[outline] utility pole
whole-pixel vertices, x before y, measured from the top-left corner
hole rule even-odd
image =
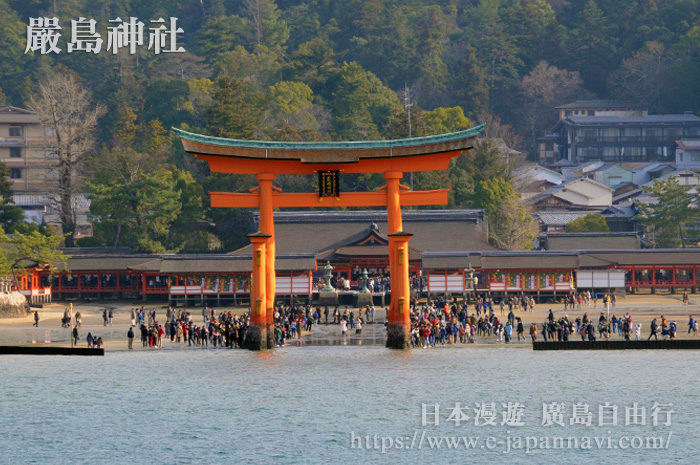
[[[74,304],[70,303],[70,334],[71,348],[75,347],[74,346],[74,340],[73,333],[74,329],[73,312],[73,305]]]
[[[412,136],[411,111],[412,104],[410,96],[410,88],[405,83],[404,92],[404,107],[407,112],[408,130],[408,137],[411,138]],[[412,190],[414,189],[413,176],[413,172],[410,172],[410,189]]]

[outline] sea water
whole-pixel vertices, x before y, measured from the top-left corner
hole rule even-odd
[[[0,462],[52,464],[95,463],[263,463],[267,464],[432,463],[700,463],[700,414],[697,373],[700,353],[687,351],[534,352],[528,349],[496,347],[393,351],[377,346],[288,347],[265,353],[219,349],[113,351],[102,357],[0,356]]]

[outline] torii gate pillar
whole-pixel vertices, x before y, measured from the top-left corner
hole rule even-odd
[[[265,300],[264,305],[266,309],[266,318],[258,324],[263,324],[267,339],[266,344],[267,348],[275,348],[274,331],[274,311],[276,288],[276,279],[275,256],[276,252],[275,241],[273,213],[273,182],[276,177],[275,173],[264,172],[256,174],[256,177],[259,182],[259,210],[260,214],[259,229],[261,233],[269,236],[266,241],[266,245],[264,254],[265,262]]]
[[[250,303],[250,320],[246,334],[245,347],[251,350],[258,350],[271,348],[268,343],[268,335],[270,331],[266,324],[267,318],[267,313],[273,313],[266,308],[266,277],[267,273],[266,246],[272,236],[259,232],[248,235],[253,245],[253,264],[252,283]]]
[[[391,305],[387,317],[387,340],[386,347],[396,349],[407,349],[411,347],[410,320],[410,292],[409,269],[409,250],[408,243],[413,234],[402,232],[389,234],[389,253],[391,273]]]
[[[409,264],[408,243],[412,234],[402,233],[402,219],[400,199],[400,181],[403,176],[403,172],[397,171],[387,171],[383,175],[387,183],[386,187],[387,225],[388,223],[390,276],[391,280],[391,299],[390,308],[387,317],[387,348],[404,349],[410,347],[410,289],[408,275]]]

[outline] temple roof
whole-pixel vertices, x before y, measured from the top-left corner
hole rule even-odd
[[[553,251],[570,250],[614,250],[618,249],[623,250],[640,249],[641,245],[639,236],[634,232],[600,232],[596,233],[560,233],[548,234],[545,240],[545,249]]]
[[[323,257],[339,248],[356,245],[368,245],[364,241],[370,237],[385,238],[388,231],[387,212],[380,210],[364,211],[298,212],[275,212],[274,217],[277,254],[313,254],[319,257]],[[403,230],[414,234],[410,241],[410,247],[418,252],[433,251],[476,251],[495,250],[488,242],[488,229],[483,210],[402,210],[403,222]],[[252,249],[250,244],[230,253],[234,255],[251,255]]]
[[[380,210],[341,210],[283,211],[277,211],[273,212],[275,224],[290,223],[313,223],[317,224],[331,222],[336,223],[357,222],[365,224],[369,222],[378,223],[387,223],[387,212],[385,208]],[[485,221],[485,211],[481,209],[443,209],[439,210],[402,210],[402,222],[409,222],[461,222],[465,221],[479,223]],[[253,213],[254,223],[259,223],[259,211]]]
[[[436,252],[423,252],[422,257],[422,268],[430,270],[463,269],[471,265],[474,269],[493,271],[524,270],[555,270],[620,267],[637,265],[652,266],[694,265],[700,261],[700,249],[630,249],[628,250],[583,250],[561,251],[534,251]]]
[[[466,130],[445,134],[414,138],[387,140],[358,141],[304,142],[266,141],[232,139],[195,134],[175,128],[172,129],[181,137],[186,152],[199,154],[232,157],[261,159],[294,160],[304,163],[352,163],[364,158],[387,158],[406,157],[471,149],[472,142],[486,125],[482,124]]]

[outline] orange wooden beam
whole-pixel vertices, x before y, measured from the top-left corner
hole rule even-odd
[[[208,162],[211,172],[247,174],[254,174],[266,172],[280,174],[314,174],[319,171],[332,170],[339,170],[344,173],[383,173],[389,171],[412,172],[431,171],[448,169],[450,159],[459,156],[463,151],[456,151],[409,157],[361,159],[355,163],[313,164],[306,164],[293,160],[256,159],[248,158],[238,158],[213,155],[197,154],[198,158]]]
[[[312,193],[272,193],[274,208],[353,207],[372,207],[387,206],[387,195],[383,192],[341,193],[339,198],[329,197],[319,198],[318,194]],[[211,200],[211,206],[217,208],[260,208],[259,193],[238,193],[210,192]],[[400,206],[444,205],[448,203],[448,189],[426,191],[400,191]]]

